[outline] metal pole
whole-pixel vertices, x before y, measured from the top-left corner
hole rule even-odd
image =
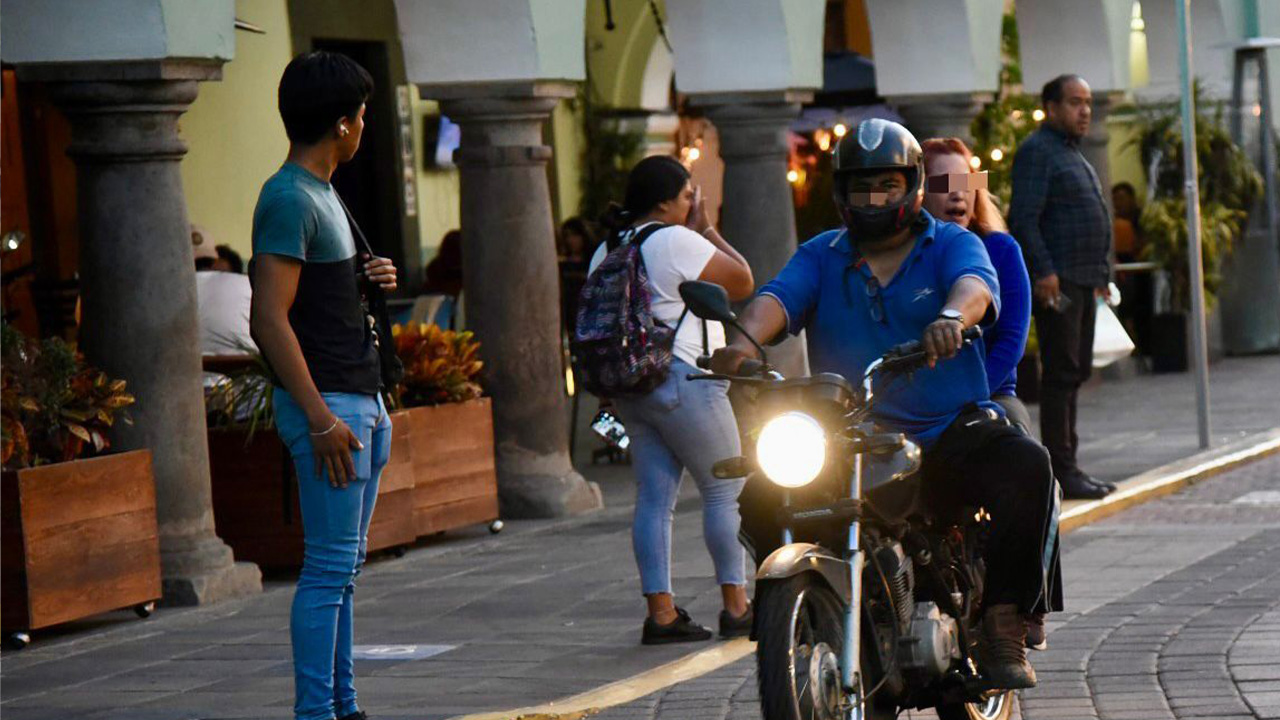
[[[1201,234],[1195,130],[1195,113],[1191,69],[1192,41],[1190,30],[1190,0],[1176,0],[1180,38],[1181,111],[1182,117],[1185,191],[1188,231],[1191,296],[1192,349],[1195,368],[1199,442],[1201,449],[1210,447],[1209,396],[1204,286],[1203,277]]]

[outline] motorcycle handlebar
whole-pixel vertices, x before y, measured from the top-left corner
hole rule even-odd
[[[750,377],[761,375],[767,366],[760,360],[749,358],[745,358],[739,367],[737,375],[741,376]],[[702,355],[696,358],[695,364],[699,368],[705,370],[711,370],[711,357],[706,355]]]

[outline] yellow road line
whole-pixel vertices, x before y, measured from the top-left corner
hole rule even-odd
[[[502,711],[457,716],[449,720],[578,720],[602,709],[630,702],[677,683],[693,679],[731,664],[754,652],[755,644],[744,637],[716,644],[712,647],[692,654],[623,680],[608,684],[590,691],[542,705]]]

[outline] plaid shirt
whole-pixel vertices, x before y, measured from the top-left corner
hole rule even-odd
[[[1097,175],[1077,147],[1078,141],[1055,129],[1044,125],[1020,146],[1014,160],[1012,174],[1012,195],[1009,214],[1010,232],[1021,245],[1032,277],[1037,279],[1056,273],[1062,279],[1087,287],[1104,287],[1110,279],[1109,256],[1112,240],[1112,220]]]

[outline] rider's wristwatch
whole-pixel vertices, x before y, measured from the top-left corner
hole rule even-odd
[[[960,323],[963,328],[966,324],[963,313],[958,310],[950,308],[945,308],[939,313],[938,318],[956,321]]]

